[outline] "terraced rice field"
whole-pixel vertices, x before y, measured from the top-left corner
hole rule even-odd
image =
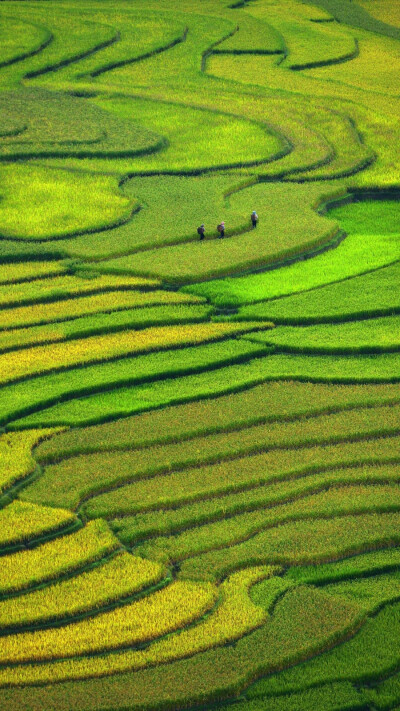
[[[73,0],[2,0],[0,16],[0,711],[212,711],[399,711],[400,705],[400,19],[398,0],[182,0],[174,5],[166,0]],[[216,225],[225,220],[225,239],[218,239]],[[200,242],[196,227],[205,222],[205,239]],[[252,209],[260,216],[255,230],[250,223]]]

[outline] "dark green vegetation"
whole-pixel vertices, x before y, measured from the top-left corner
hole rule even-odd
[[[193,708],[247,711],[397,711],[400,707],[400,88],[400,14],[398,0],[183,0],[173,6],[166,0],[37,0],[2,0],[0,18],[0,709],[11,711],[177,711]],[[205,222],[207,239],[200,242],[195,228]],[[225,220],[226,239],[218,239],[216,225]],[[251,229],[250,211],[260,214],[257,229]]]

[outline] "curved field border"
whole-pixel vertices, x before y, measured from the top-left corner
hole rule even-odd
[[[287,180],[293,182],[327,181],[340,178],[351,177],[364,170],[374,163],[377,158],[377,154],[372,150],[367,151],[363,136],[357,128],[355,121],[348,115],[333,109],[328,110],[344,120],[348,125],[350,133],[352,134],[355,142],[359,147],[364,149],[367,154],[351,167],[347,169],[337,171],[331,174],[321,175],[306,175],[313,169],[309,169],[298,171],[291,171],[291,174],[283,177],[283,180]],[[324,164],[333,163],[338,154],[332,146],[333,156],[332,160]],[[300,174],[296,177],[296,172]]]
[[[359,43],[357,38],[354,38],[354,48],[352,51],[335,58],[313,62],[294,64],[290,66],[290,70],[296,71],[315,68],[320,67],[332,66],[338,64],[345,63],[354,59],[359,56]]]
[[[25,75],[25,79],[32,79],[57,70],[75,63],[100,51],[101,50],[114,44],[120,40],[120,35],[119,31],[116,31],[113,37],[100,43],[89,49],[79,53],[73,56],[59,61],[53,64],[48,65],[36,70],[28,71]]]
[[[314,208],[322,215],[329,214],[330,210],[343,205],[371,200],[379,200],[392,199],[400,202],[400,188],[391,187],[387,188],[359,188],[349,187],[338,190],[337,196],[330,198],[322,197],[319,205]],[[335,248],[347,237],[347,233],[339,229],[336,234],[336,238],[320,249],[311,252],[307,254],[301,254],[291,259],[261,268],[247,271],[236,275],[237,277],[270,271],[299,261],[303,261]],[[262,299],[254,303],[261,303],[289,297],[321,289],[332,284],[336,284],[367,274],[377,271],[400,261],[396,260],[385,265],[373,268],[348,277],[309,288],[279,296]],[[398,312],[400,307],[383,312],[379,309],[374,315],[378,316]],[[222,314],[227,313],[232,314],[236,313],[238,309],[222,309],[217,310]],[[299,321],[279,321],[279,324],[297,325]],[[347,321],[361,320],[359,316],[344,319]],[[364,318],[369,318],[371,314],[367,314]],[[313,321],[305,321],[307,325]],[[334,321],[341,321],[337,317]],[[329,322],[333,319],[329,319],[325,322]]]
[[[337,21],[352,27],[358,28],[396,39],[400,39],[400,28],[392,26],[377,19],[372,16],[361,6],[356,2],[350,2],[347,0],[310,0],[310,2],[318,7],[322,8],[334,16]]]
[[[7,235],[0,235],[0,239],[6,239],[8,242],[34,244],[40,244],[44,245],[48,242],[62,242],[73,238],[91,234],[96,234],[113,230],[132,221],[133,217],[142,209],[141,205],[134,205],[129,214],[118,219],[114,222],[107,225],[81,230],[75,230],[65,234],[56,236],[52,235],[42,238],[24,238],[14,237]]]
[[[23,60],[34,56],[38,54],[42,51],[53,41],[54,37],[50,30],[35,23],[30,22],[20,19],[19,22],[38,28],[43,31],[45,36],[38,46],[33,49],[23,52],[8,60],[4,61],[0,61],[0,68],[8,67]],[[9,133],[5,135],[16,135]]]
[[[176,105],[185,108],[190,108],[199,112],[213,113],[217,114],[240,121],[252,124],[276,137],[282,143],[282,148],[272,155],[267,158],[263,158],[251,161],[244,161],[233,163],[216,165],[184,170],[180,169],[174,170],[146,170],[130,171],[124,174],[120,184],[122,184],[132,178],[139,177],[164,176],[180,176],[184,177],[201,175],[205,173],[259,166],[275,162],[286,156],[294,150],[294,144],[276,127],[268,122],[249,118],[245,116],[227,111],[213,109],[179,101],[175,101],[160,99],[155,99],[146,96],[145,99],[156,104],[162,103],[172,106]],[[119,93],[120,98],[137,99],[143,99],[143,95],[134,93],[125,94]],[[155,152],[146,149],[143,153]],[[113,157],[110,152],[108,156]],[[140,155],[140,153],[135,153],[135,155]],[[160,150],[157,146],[156,150]]]
[[[162,53],[185,41],[189,30],[190,29],[186,26],[182,34],[165,45],[133,58],[122,60],[112,63],[112,62],[99,68],[87,73],[79,74],[79,79],[87,76],[94,78],[112,70],[136,63]]]

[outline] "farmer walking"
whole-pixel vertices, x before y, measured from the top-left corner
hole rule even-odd
[[[251,220],[253,228],[253,229],[257,227],[257,225],[258,219],[259,219],[257,214],[256,211],[253,211],[251,214]]]
[[[225,235],[225,223],[223,220],[217,227],[218,234],[219,238],[223,238]]]
[[[197,232],[199,236],[200,241],[204,240],[205,234],[205,226],[206,225],[202,224],[197,228]]]

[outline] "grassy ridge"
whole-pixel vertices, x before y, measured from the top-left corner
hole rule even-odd
[[[54,406],[40,413],[23,418],[12,427],[29,427],[63,425],[87,425],[149,409],[217,395],[242,389],[265,381],[298,379],[304,381],[341,384],[388,383],[395,383],[399,380],[397,352],[374,356],[311,356],[279,354],[272,354],[262,357],[269,348],[258,343],[259,351],[241,348],[242,360],[248,360],[251,355],[256,356],[247,363],[239,366],[231,365],[233,358],[226,345],[226,358],[222,359],[223,347],[219,351],[219,358],[212,361],[213,365],[228,365],[209,372],[210,360],[206,372],[186,376],[189,367],[182,369],[178,387],[170,379],[160,380],[161,371],[155,382],[134,387],[125,386],[95,395]],[[10,407],[5,388],[2,393],[4,398],[3,411],[8,421],[21,412],[15,409],[15,402]],[[39,378],[23,399],[32,406],[32,392],[38,388]],[[38,404],[47,405],[42,392]],[[229,343],[230,350],[233,346],[240,352],[240,344]],[[112,378],[101,379],[109,385]],[[130,377],[128,382],[134,382],[136,378]],[[166,374],[171,377],[171,369]]]
[[[287,297],[283,300],[279,299],[241,307],[236,318],[271,319],[278,323],[297,323],[301,324],[348,320],[397,313],[399,308],[395,290],[399,278],[400,270],[399,262],[391,266],[357,277],[321,288]]]
[[[148,448],[138,451],[99,453],[66,459],[58,464],[48,466],[43,477],[25,490],[22,495],[24,499],[57,506],[74,507],[80,499],[96,491],[113,485],[136,481],[158,475],[226,460],[225,467],[229,469],[229,461],[248,455],[258,455],[263,451],[282,450],[289,459],[288,449],[349,440],[358,438],[362,439],[378,435],[399,433],[399,406],[355,411],[279,424],[269,423],[240,430],[240,440],[236,431],[193,439],[180,443]],[[186,471],[182,476],[184,487],[191,475]],[[273,464],[269,463],[269,470],[273,471]],[[111,473],[113,463],[116,470]],[[137,505],[139,498],[134,496]],[[134,485],[133,491],[138,491]],[[105,474],[98,474],[103,470]]]
[[[266,347],[258,344],[232,339],[230,340],[182,349],[174,349],[141,356],[129,357],[95,365],[88,365],[83,372],[80,368],[59,373],[49,374],[42,378],[38,377],[2,388],[2,413],[3,423],[61,401],[66,400],[92,392],[101,392],[115,386],[130,385],[163,377],[167,378],[192,372],[205,371],[204,379],[210,377],[208,371],[229,364],[248,360],[252,357],[265,353]],[[100,409],[98,402],[94,413],[87,415],[97,421],[107,419],[107,410],[106,405],[109,394],[105,392],[100,398]],[[135,391],[129,388],[133,396],[128,403],[128,412],[144,409],[144,402],[135,397]],[[116,402],[113,391],[112,396],[112,411],[121,415],[126,413],[126,406],[122,399]],[[78,408],[82,417],[79,401]]]
[[[400,399],[400,389],[398,385],[357,385],[337,386],[289,381],[264,383],[232,394],[155,411],[97,426],[64,432],[38,445],[35,451],[35,458],[42,463],[56,461],[75,454],[99,451],[139,448],[158,443],[177,442],[210,433],[228,431],[275,420],[287,421],[308,415],[375,404],[394,403]]]

